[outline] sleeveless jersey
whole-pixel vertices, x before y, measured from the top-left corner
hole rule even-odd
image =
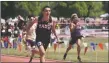
[[[44,21],[38,21],[38,23],[36,31],[36,37],[37,35],[36,39],[37,38],[36,40],[41,41],[46,40],[50,40],[51,31],[52,23]]]
[[[30,23],[27,25],[31,27],[27,27],[30,29],[27,31],[26,39],[33,40],[34,42],[36,38],[36,34],[35,32],[37,25],[36,27],[37,23],[32,23],[30,26]]]
[[[81,26],[80,25],[76,25],[72,32],[71,33],[71,37],[75,37],[82,36],[81,31]]]

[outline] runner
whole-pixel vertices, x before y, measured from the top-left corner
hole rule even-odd
[[[71,36],[71,40],[69,41],[69,45],[64,55],[63,59],[65,60],[68,52],[72,47],[72,44],[73,46],[76,42],[77,46],[77,51],[78,55],[77,59],[81,62],[80,54],[81,46],[80,48],[82,35],[81,32],[81,28],[79,24],[79,19],[77,15],[78,14],[72,14],[71,19],[70,28]]]
[[[37,35],[36,39],[36,43],[39,49],[40,55],[40,61],[41,63],[45,62],[45,53],[49,43],[50,43],[51,34],[51,30],[53,32],[57,40],[58,40],[55,30],[55,23],[52,19],[51,14],[50,16],[51,12],[51,8],[49,6],[45,6],[42,10],[42,12],[40,16],[38,18],[38,23],[36,31],[36,37]]]
[[[39,54],[39,51],[36,45],[35,46],[36,33],[35,31],[37,26],[37,21],[35,20],[35,16],[34,15],[30,15],[29,17],[28,15],[29,21],[27,24],[26,29],[27,34],[26,32],[26,46],[27,44],[26,48],[31,52],[31,56],[29,62],[31,62],[33,58],[34,54]],[[25,35],[24,34],[24,36],[25,36]]]

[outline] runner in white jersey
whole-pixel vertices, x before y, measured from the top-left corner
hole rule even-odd
[[[27,46],[28,49],[30,49],[28,50],[32,52],[30,59],[29,63],[30,62],[31,62],[33,57],[35,53],[38,54],[40,53],[38,53],[39,51],[36,45],[35,46],[36,33],[35,31],[37,26],[37,22],[34,16],[29,16],[29,20],[30,19],[28,23],[27,22],[26,33],[27,31],[26,36],[26,40],[27,44],[26,42]]]

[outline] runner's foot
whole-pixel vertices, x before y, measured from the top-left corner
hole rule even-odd
[[[77,57],[77,59],[80,61],[78,62],[82,62],[80,56]]]
[[[66,58],[67,54],[65,53],[63,57],[64,61]]]

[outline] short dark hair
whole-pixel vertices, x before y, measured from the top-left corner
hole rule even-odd
[[[42,17],[43,17],[42,12],[38,18],[38,21],[41,21]],[[42,9],[43,12],[45,9],[46,8],[50,8],[50,6],[44,6]],[[52,22],[52,17],[50,15],[49,21]]]
[[[50,6],[44,6],[42,9],[43,12],[45,9],[46,8],[50,8]]]
[[[35,17],[35,15],[34,14],[30,14],[29,16],[28,14],[28,18]]]

